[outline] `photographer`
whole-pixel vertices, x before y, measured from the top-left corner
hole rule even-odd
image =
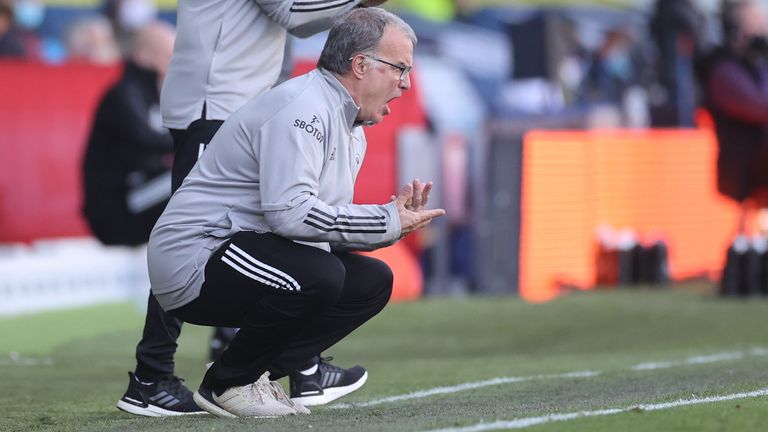
[[[768,32],[764,11],[758,1],[723,1],[721,8],[724,39],[724,44],[713,52],[703,65],[700,76],[706,105],[714,119],[719,148],[717,165],[718,189],[721,193],[741,203],[752,196],[757,189],[768,186],[768,44],[765,39]],[[744,231],[743,222],[738,230]]]

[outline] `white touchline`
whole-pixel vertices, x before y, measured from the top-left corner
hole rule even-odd
[[[446,394],[489,386],[527,381],[539,379],[578,378],[590,378],[598,375],[602,372],[588,371],[578,371],[559,374],[541,375],[522,377],[500,377],[482,381],[473,382],[469,382],[453,386],[438,387],[406,394],[398,395],[365,402],[350,404],[346,403],[333,405],[329,408],[340,409],[358,407],[367,407],[385,403],[426,397],[441,394]]]
[[[490,386],[542,379],[577,378],[591,378],[601,375],[603,371],[578,371],[567,373],[538,375],[523,377],[501,377],[480,381],[463,383],[453,386],[440,387],[387,397],[370,401],[357,403],[341,403],[328,406],[333,409],[342,409],[366,407],[387,403],[422,398],[442,394],[447,394]],[[747,356],[760,357],[768,357],[768,348],[755,347],[745,351],[727,352],[705,355],[693,356],[681,361],[667,361],[640,363],[629,368],[635,372],[668,368],[689,365],[704,364],[742,359]]]
[[[763,357],[768,356],[768,350],[761,348],[753,348],[748,351],[725,352],[708,355],[693,356],[681,361],[667,361],[642,363],[632,366],[630,369],[634,371],[653,370],[669,368],[679,366],[687,365],[706,364],[727,361],[733,361],[742,359],[748,356],[759,357]]]
[[[22,355],[17,352],[10,352],[7,358],[0,358],[0,366],[7,366],[11,365],[16,366],[48,366],[53,365],[54,362],[52,358],[45,357],[39,358],[31,357],[27,357]]]
[[[566,421],[581,418],[601,416],[630,412],[635,410],[650,411],[661,410],[684,406],[759,397],[768,396],[768,388],[749,392],[738,393],[721,396],[704,397],[702,398],[694,397],[690,399],[682,399],[671,402],[654,404],[643,404],[622,408],[618,408],[557,414],[553,414],[544,416],[521,418],[510,420],[502,420],[491,423],[484,423],[463,427],[432,430],[428,432],[476,432],[497,430],[520,429],[547,423]]]

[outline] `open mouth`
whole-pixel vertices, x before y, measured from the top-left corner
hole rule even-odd
[[[394,100],[397,99],[398,96],[396,96],[390,99],[386,102],[382,111],[384,115],[388,115],[391,111],[389,104]]]

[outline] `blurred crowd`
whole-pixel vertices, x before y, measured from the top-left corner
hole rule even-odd
[[[660,0],[628,3],[623,7],[605,6],[600,2],[547,2],[547,6],[538,6],[536,1],[432,0],[390,0],[384,6],[403,16],[416,30],[422,42],[420,52],[452,59],[476,87],[486,108],[499,115],[560,112],[565,109],[590,107],[592,114],[587,126],[693,126],[695,109],[701,98],[695,80],[696,61],[723,42],[720,9],[733,0],[722,0],[719,8],[704,0]],[[0,56],[21,57],[47,63],[82,62],[108,64],[117,62],[128,53],[131,33],[157,18],[175,23],[175,10],[166,8],[159,10],[155,0],[103,0],[98,6],[47,6],[45,0],[0,0]],[[467,40],[484,44],[484,49],[470,52]],[[464,43],[454,36],[458,33],[466,34]]]
[[[105,0],[97,7],[55,7],[47,6],[44,0],[0,0],[0,57],[14,57],[54,64],[69,62],[85,62],[97,64],[112,64],[118,62],[129,53],[128,41],[138,29],[160,18],[173,22],[172,14],[160,14],[154,0]]]

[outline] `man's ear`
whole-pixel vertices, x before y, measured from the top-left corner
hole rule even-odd
[[[368,63],[363,55],[358,55],[353,58],[351,62],[351,70],[354,75],[357,79],[362,79],[365,72],[368,67]]]

